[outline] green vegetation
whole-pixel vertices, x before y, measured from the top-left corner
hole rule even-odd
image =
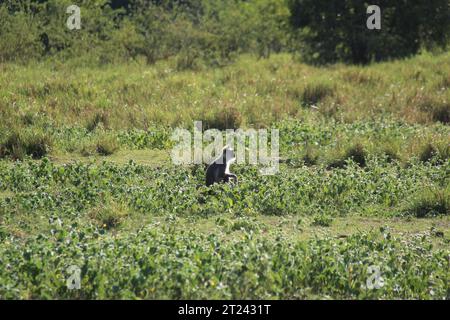
[[[66,27],[66,21],[70,15],[66,13],[66,9],[75,3],[69,0],[8,0],[0,4],[0,61],[12,61],[23,62],[48,59],[64,61],[70,57],[77,64],[97,65],[139,59],[151,64],[169,57],[174,58],[177,70],[195,69],[203,65],[220,66],[230,63],[239,53],[255,53],[262,57],[267,57],[274,53],[289,49],[289,10],[285,1],[269,0],[236,1],[232,0],[191,0],[187,1],[169,0],[84,0],[75,2],[81,9],[81,30],[71,30]]]
[[[292,26],[298,30],[298,37],[301,41],[300,50],[308,61],[324,64],[340,61],[362,64],[366,64],[372,61],[380,61],[392,58],[404,57],[416,54],[423,47],[429,48],[438,47],[445,48],[450,38],[450,10],[447,0],[437,0],[433,1],[417,0],[412,3],[405,2],[401,0],[380,0],[372,3],[350,0],[288,0],[291,14],[290,19]],[[377,5],[380,9],[380,29],[368,31],[366,24],[369,14],[365,13],[369,5]]]
[[[441,84],[448,75],[450,57],[449,53],[436,56],[425,54],[407,60],[380,64],[362,68],[337,65],[332,68],[315,68],[294,61],[287,54],[275,55],[265,60],[257,60],[249,56],[242,56],[235,64],[219,69],[177,72],[171,59],[152,66],[144,66],[138,63],[90,68],[74,68],[69,65],[54,66],[48,63],[38,64],[32,68],[10,64],[1,64],[0,85],[0,158],[22,159],[27,155],[37,158],[50,155],[107,155],[129,149],[170,149],[171,128],[178,126],[191,128],[194,120],[204,120],[204,128],[277,127],[282,131],[281,143],[284,155],[292,165],[302,162],[342,167],[349,158],[363,166],[368,155],[382,155],[405,164],[416,156],[422,161],[445,161],[449,160],[448,123],[445,117],[436,119],[434,111],[450,101],[450,91]]]
[[[198,298],[449,298],[449,146],[450,130],[446,122],[437,121],[421,107],[423,96],[447,100],[448,88],[441,88],[444,71],[450,69],[448,55],[436,56],[424,55],[408,60],[362,68],[338,66],[328,69],[317,69],[294,62],[286,55],[274,55],[270,59],[256,61],[246,55],[227,68],[200,71],[178,72],[170,69],[170,61],[143,68],[134,64],[102,67],[95,70],[62,66],[52,70],[47,64],[31,67],[3,64],[0,78],[2,94],[1,104],[0,219],[1,257],[0,296],[4,298]],[[252,166],[235,166],[240,182],[237,186],[203,187],[204,166],[176,167],[170,164],[171,126],[191,127],[195,119],[205,120],[206,127],[231,128],[237,126],[272,127],[280,129],[280,154],[284,160],[276,176],[261,176]],[[377,291],[365,288],[368,263],[380,265],[386,285]],[[69,265],[79,265],[82,270],[82,290],[69,291],[64,282]],[[419,225],[416,229],[385,238],[376,230],[389,225],[401,230],[407,225]],[[366,220],[356,228],[339,228],[341,218],[351,222],[356,216]],[[411,78],[420,68],[423,79],[418,82]],[[376,87],[368,87],[366,82],[373,77],[377,78]],[[420,224],[416,219],[430,219],[430,224]],[[297,78],[303,73],[308,77],[300,83]]]
[[[354,235],[344,240],[328,239],[317,239],[304,243],[292,243],[284,239],[282,234],[274,235],[274,239],[261,238],[253,232],[244,232],[241,236],[225,242],[217,235],[202,235],[195,231],[187,231],[171,223],[166,222],[166,227],[147,226],[136,232],[112,237],[105,236],[92,227],[80,231],[76,224],[60,227],[55,222],[52,235],[45,235],[27,242],[26,248],[15,242],[6,242],[0,249],[2,260],[8,267],[0,270],[0,277],[4,280],[0,292],[4,298],[18,297],[25,298],[146,298],[223,299],[241,297],[261,299],[281,297],[295,299],[314,296],[352,298],[448,298],[448,257],[443,250],[431,251],[430,235],[416,236],[403,243],[385,231]],[[382,290],[369,290],[366,286],[367,271],[366,265],[383,265],[385,284]],[[65,285],[67,263],[81,265],[83,278],[80,290],[68,290]]]
[[[410,56],[425,48],[436,50],[444,50],[450,39],[450,11],[447,0],[417,0],[412,3],[406,3],[401,0],[380,0],[375,3],[382,8],[382,30],[368,30],[366,26],[368,3],[354,0],[120,0],[80,0],[75,3],[81,8],[81,30],[66,29],[66,21],[70,15],[65,10],[74,3],[70,0],[5,0],[0,6],[0,61],[13,61],[22,62],[53,59],[63,62],[70,58],[76,64],[99,65],[135,60],[142,60],[149,64],[172,57],[177,70],[199,69],[203,66],[222,66],[230,63],[242,53],[250,53],[266,58],[274,53],[287,52],[297,52],[303,61],[325,64],[337,62],[363,63]]]
[[[0,7],[0,299],[113,298],[326,299],[450,299],[450,53],[433,49],[405,59],[358,66],[341,64],[351,61],[345,23],[335,26],[342,38],[327,37],[339,43],[320,43],[327,50],[314,52],[309,41],[323,34],[308,34],[311,24],[294,25],[291,14],[307,1],[144,1],[81,1],[83,29],[71,32],[64,27],[68,1],[6,1]],[[193,129],[193,121],[202,120],[204,129],[263,128],[280,130],[280,173],[263,177],[255,165],[232,165],[240,183],[204,186],[205,165],[175,166],[170,158],[172,132],[178,127]],[[407,52],[394,52],[396,56],[409,55],[426,46],[429,50],[448,34],[422,34],[429,26],[423,21],[418,30],[412,29]],[[81,290],[69,290],[66,284],[70,265],[81,269]],[[379,289],[368,289],[369,266],[378,266],[385,284]],[[372,49],[360,56],[362,63],[393,57],[383,53],[393,40],[388,38],[374,58]],[[301,61],[336,63],[320,68]],[[397,10],[387,11],[386,28],[390,23]],[[437,28],[440,15],[429,23]],[[323,12],[327,20],[330,7]],[[353,1],[338,1],[344,5]]]

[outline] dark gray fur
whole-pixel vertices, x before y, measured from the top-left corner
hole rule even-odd
[[[226,183],[234,180],[234,183],[237,183],[237,176],[229,172],[226,172],[227,164],[235,159],[235,156],[233,150],[227,147],[225,147],[222,152],[222,155],[217,158],[209,165],[206,171],[206,186],[209,186],[215,183]]]

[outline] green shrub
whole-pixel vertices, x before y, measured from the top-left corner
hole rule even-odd
[[[301,99],[302,105],[307,106],[315,105],[321,101],[328,96],[332,96],[334,94],[334,90],[333,86],[327,83],[311,83],[313,84],[308,83],[304,89],[302,93]]]
[[[361,143],[358,143],[347,149],[345,156],[345,158],[350,159],[356,163],[361,167],[363,167],[366,165],[367,153],[366,149],[364,147]]]
[[[445,142],[428,143],[421,147],[420,151],[419,152],[419,160],[423,162],[428,162],[434,160],[442,162],[448,161],[450,158],[450,146],[447,142],[443,141]]]
[[[382,30],[367,30],[365,23],[368,17],[366,10],[370,4],[361,1],[345,0],[289,0],[291,26],[298,31],[298,48],[302,53],[302,58],[314,63],[328,64],[340,61],[359,64],[365,64],[370,62],[410,56],[416,53],[422,48],[438,47],[445,49],[448,43],[450,22],[448,15],[448,0],[424,1],[416,1],[414,6],[405,6],[403,1],[399,0],[377,2],[382,11]]]
[[[381,154],[385,156],[387,161],[390,162],[392,162],[402,160],[400,153],[397,146],[389,143],[384,143],[386,144],[383,144],[380,151],[381,151]]]
[[[441,103],[433,106],[432,111],[431,109],[431,114],[433,121],[440,122],[444,124],[449,124],[450,122],[450,103]]]
[[[442,189],[434,188],[422,190],[414,195],[413,199],[409,200],[409,203],[404,210],[404,213],[408,215],[412,215],[419,218],[436,216],[443,215],[450,215],[450,189],[448,186],[446,189]]]
[[[30,156],[35,159],[39,159],[45,156],[50,152],[52,143],[51,139],[46,135],[42,133],[24,133],[12,132],[7,138],[0,146],[0,157],[9,157],[18,160],[22,160],[26,156]]]
[[[106,197],[103,202],[105,202],[96,207],[92,208],[89,212],[89,217],[95,221],[100,227],[109,230],[118,227],[122,221],[129,213],[129,209],[125,204],[116,202]]]
[[[222,130],[231,129],[235,129],[239,128],[242,122],[242,116],[238,109],[234,107],[225,107],[215,111],[209,115],[209,117],[202,121],[205,129],[217,129]]]
[[[308,147],[305,152],[305,153],[302,158],[303,161],[306,166],[312,166],[317,164],[319,159],[319,155],[316,149],[314,149],[310,147]]]
[[[5,4],[0,4],[0,62],[13,61],[22,62],[31,60],[38,57],[44,52],[41,44],[39,41],[39,27],[40,21],[32,16],[31,11],[21,11],[11,14]]]
[[[86,129],[89,131],[94,131],[98,126],[102,125],[104,129],[105,128],[108,128],[109,122],[109,117],[107,113],[105,112],[98,112],[87,122],[86,127]]]
[[[116,138],[114,137],[104,137],[106,138],[102,138],[97,142],[96,147],[96,149],[97,153],[103,156],[106,156],[111,155],[116,152],[119,148],[119,146]]]
[[[342,156],[336,159],[331,160],[331,161],[328,167],[331,168],[341,168],[345,166],[347,160],[351,160],[357,164],[361,167],[365,167],[366,165],[367,157],[368,155],[366,150],[362,144],[363,143],[357,143],[347,148]]]
[[[331,226],[333,219],[331,216],[324,214],[318,214],[313,217],[313,221],[311,223],[312,226],[318,226],[327,227]]]
[[[420,152],[419,157],[420,161],[424,162],[428,162],[429,161],[437,155],[438,153],[437,149],[430,143],[429,143],[424,146],[423,146],[421,151]]]
[[[428,93],[430,94],[425,94],[419,95],[414,99],[417,100],[417,105],[419,110],[427,114],[431,120],[436,122],[440,122],[447,125],[450,121],[450,103],[444,100],[439,99],[437,95],[433,93]]]

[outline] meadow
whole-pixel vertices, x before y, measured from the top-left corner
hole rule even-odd
[[[76,59],[61,63],[40,62],[32,65],[0,63],[0,298],[43,299],[100,299],[104,298],[167,299],[450,299],[450,53],[423,53],[412,58],[360,66],[337,64],[319,67],[303,64],[290,54],[276,54],[264,59],[242,54],[234,63],[218,68],[199,66],[193,70],[178,70],[175,58],[148,65],[142,61],[94,66],[78,65]],[[174,166],[169,155],[174,142],[170,138],[175,127],[192,128],[194,120],[202,120],[206,128],[259,128],[280,130],[280,173],[263,177],[253,165],[232,165],[240,184],[204,187],[204,165]],[[81,269],[81,289],[67,289],[68,268],[74,264]],[[369,266],[379,266],[383,282],[381,288],[368,288]]]

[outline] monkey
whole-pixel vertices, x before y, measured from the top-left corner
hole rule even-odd
[[[234,183],[238,182],[237,176],[229,171],[232,163],[236,160],[234,152],[232,148],[225,146],[222,150],[222,154],[217,158],[207,167],[206,174],[206,186],[209,186],[215,183],[227,183],[233,181]]]
[[[228,183],[229,182],[234,182],[232,183],[237,184],[238,180],[237,181],[237,176],[234,174],[230,173],[226,173],[224,178],[224,182]]]

